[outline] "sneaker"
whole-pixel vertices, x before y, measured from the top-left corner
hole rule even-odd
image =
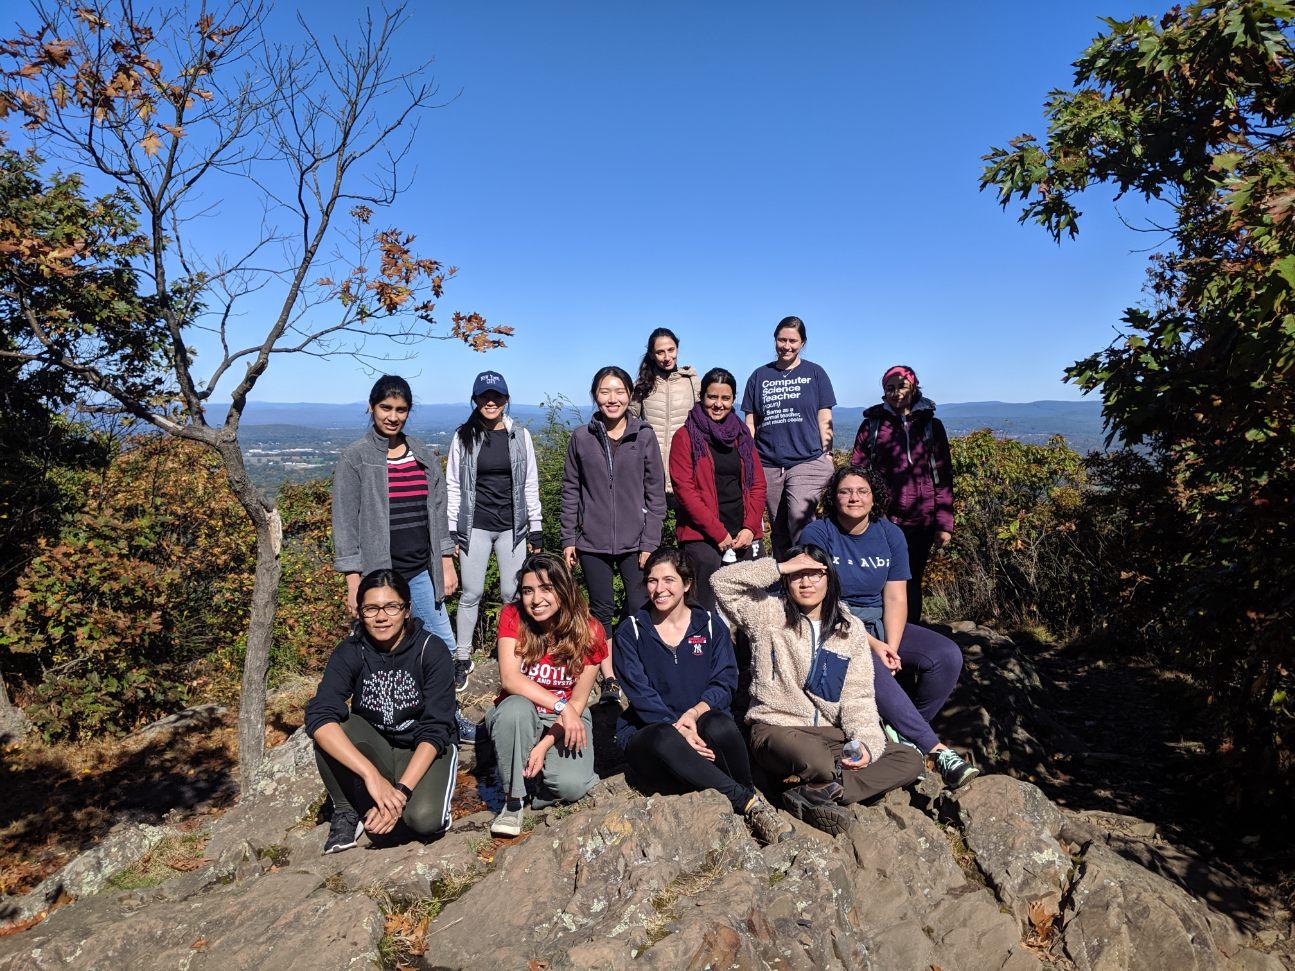
[[[323,854],[330,854],[344,851],[356,846],[359,838],[364,833],[364,825],[358,814],[353,811],[339,811],[335,810],[330,825],[330,830],[323,849]]]
[[[617,680],[613,677],[603,678],[598,704],[615,704],[619,706],[623,693]]]
[[[945,786],[950,790],[955,790],[965,785],[972,779],[980,774],[978,769],[959,756],[955,751],[949,748],[938,750],[934,756],[935,766]]]
[[[456,693],[462,693],[465,689],[468,683],[468,679],[475,667],[475,665],[471,658],[465,659],[456,658],[454,661],[454,683]]]
[[[758,842],[766,846],[781,842],[793,834],[794,828],[779,816],[776,810],[763,799],[760,795],[756,794],[746,808],[744,813],[746,820]]]
[[[833,801],[824,801],[822,792],[816,792],[810,786],[802,785],[786,791],[782,796],[786,808],[795,817],[833,836],[844,833],[854,820],[853,814],[843,807]]]
[[[520,835],[522,831],[525,811],[523,805],[519,804],[516,809],[509,809],[507,803],[491,823],[490,830],[491,836],[506,836],[511,837]]]
[[[455,719],[458,730],[460,745],[475,745],[479,725],[464,718],[460,711],[456,711]]]

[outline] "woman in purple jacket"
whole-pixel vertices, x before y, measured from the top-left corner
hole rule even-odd
[[[923,577],[932,548],[941,549],[950,542],[954,525],[952,470],[948,440],[943,424],[935,416],[936,404],[923,396],[915,371],[907,365],[894,365],[882,376],[883,402],[866,410],[858,430],[849,464],[864,469],[876,468],[886,479],[891,495],[889,519],[901,528],[907,543],[911,578],[908,582],[908,622],[917,624],[921,618]]]
[[[610,632],[614,607],[614,575],[619,572],[625,587],[624,616],[631,616],[646,603],[643,564],[660,543],[666,507],[663,461],[655,434],[650,424],[629,413],[632,382],[627,372],[616,366],[606,366],[595,374],[590,391],[596,410],[589,424],[571,432],[562,481],[561,536],[564,558],[573,569],[578,559],[589,594],[591,614]],[[603,684],[599,701],[620,701],[610,655],[602,664]]]

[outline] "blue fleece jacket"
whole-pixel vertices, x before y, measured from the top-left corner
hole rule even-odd
[[[672,723],[699,701],[706,701],[712,709],[728,712],[738,683],[738,672],[732,640],[722,618],[694,606],[687,630],[681,642],[673,649],[661,641],[646,607],[617,626],[612,655],[616,675],[631,705],[618,721],[615,740],[623,746],[640,727],[663,722]]]

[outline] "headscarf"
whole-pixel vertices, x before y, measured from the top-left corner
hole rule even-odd
[[[728,447],[736,447],[742,461],[747,483],[754,481],[756,466],[754,441],[744,424],[732,410],[722,422],[715,422],[700,402],[692,407],[684,422],[684,428],[690,436],[694,464],[708,450],[710,441],[713,440]]]
[[[906,365],[894,365],[886,370],[883,375],[881,381],[884,390],[887,379],[893,375],[898,374],[904,377],[916,388],[920,385],[915,371],[910,367]]]

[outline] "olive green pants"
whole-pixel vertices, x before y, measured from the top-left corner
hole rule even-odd
[[[447,752],[440,753],[414,788],[402,814],[402,822],[417,834],[427,836],[438,834],[449,826],[451,803],[457,777],[457,747],[452,745]],[[413,755],[413,750],[394,746],[363,717],[353,714],[341,726],[352,743],[378,770],[391,783],[398,781]],[[337,811],[353,811],[363,816],[373,805],[362,778],[315,745],[315,757],[321,777]]]

